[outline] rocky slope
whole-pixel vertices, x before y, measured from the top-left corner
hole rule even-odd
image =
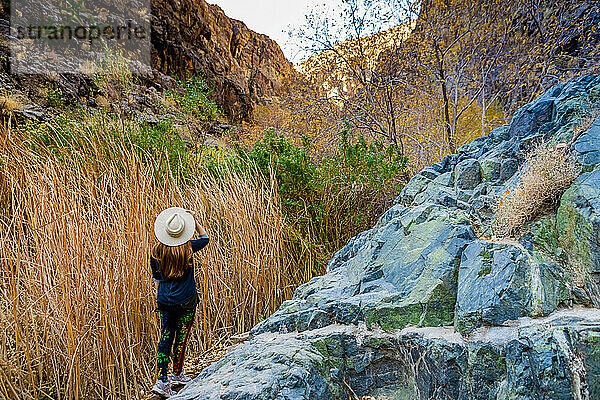
[[[244,23],[230,18],[216,5],[211,5],[202,0],[183,0],[174,2],[152,1],[152,72],[144,81],[144,87],[139,89],[140,104],[146,103],[153,93],[145,89],[152,88],[159,91],[173,86],[172,75],[181,78],[194,74],[203,76],[214,90],[212,95],[232,122],[237,122],[249,119],[254,107],[264,99],[278,94],[285,82],[295,74],[292,64],[286,59],[278,45],[267,36],[248,29]],[[95,106],[98,90],[90,77],[77,73],[63,74],[50,76],[22,75],[9,75],[9,6],[4,0],[0,12],[0,88],[20,97],[25,108],[36,109],[30,115],[42,115],[44,109],[48,109],[46,92],[48,87],[59,88],[67,102]]]
[[[519,241],[490,241],[475,234],[490,224],[495,197],[515,186],[526,151],[543,138],[568,143],[583,115],[600,108],[600,76],[589,76],[555,87],[514,115],[511,124],[474,141],[415,176],[373,228],[354,237],[328,264],[327,274],[304,284],[275,314],[255,327],[248,342],[233,349],[225,358],[206,369],[174,399],[337,399],[369,395],[379,399],[600,399],[600,233],[600,116],[574,143],[574,153],[583,167],[583,173],[562,197],[557,213],[531,224]]]

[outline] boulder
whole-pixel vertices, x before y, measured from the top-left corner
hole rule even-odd
[[[434,186],[438,186],[453,187],[454,185],[454,177],[452,173],[450,172],[445,172],[445,173],[438,175],[433,181]]]
[[[513,320],[530,314],[533,301],[530,278],[531,274],[531,267],[527,254],[514,246],[476,241],[468,246],[462,256],[459,273],[460,286],[458,292],[456,308],[457,328],[460,332],[468,333],[475,328],[484,325],[500,325],[507,320]]]
[[[390,332],[369,329],[364,325],[334,325],[308,331],[281,334],[263,333],[236,347],[221,360],[205,369],[195,380],[171,399],[176,400],[215,400],[220,399],[257,400],[301,400],[305,399],[324,400],[344,399],[348,396],[370,396],[379,399],[422,400],[436,399],[449,400],[484,399],[488,400],[595,399],[600,392],[600,309],[560,311],[541,319],[520,318],[509,326],[477,328],[468,338],[455,333],[451,327],[429,328],[408,327],[402,330]]]
[[[479,185],[482,181],[482,177],[481,166],[478,160],[474,159],[466,159],[457,164],[454,174],[455,176],[455,185],[457,189],[464,190],[469,190],[473,189]]]
[[[588,130],[574,142],[573,147],[574,152],[577,159],[583,166],[590,169],[599,164],[600,164],[600,146],[597,145],[600,143],[600,115],[594,121]]]
[[[420,173],[411,179],[404,187],[401,191],[398,197],[395,201],[395,204],[401,204],[407,206],[411,205],[417,195],[427,188],[429,184],[433,181],[425,175]]]
[[[542,126],[552,121],[554,106],[554,102],[552,98],[544,98],[528,105],[519,110],[513,118],[513,119],[508,132],[509,137],[523,138],[537,134]],[[547,93],[543,97],[550,97]]]
[[[456,192],[451,188],[447,187],[443,185],[428,185],[426,189],[418,194],[414,198],[414,202],[418,204],[423,204],[428,202],[441,205],[446,207],[453,208],[457,207],[457,199]]]
[[[598,343],[599,336],[597,330],[586,327],[586,313],[580,311],[565,317],[561,320],[552,319],[549,325],[532,324],[519,329],[518,338],[507,343],[505,351],[507,373],[497,397],[498,400],[521,399],[527,400],[542,399],[595,399],[599,393],[598,378]]]
[[[481,173],[484,180],[488,181],[493,182],[499,179],[500,175],[501,165],[502,167],[502,161],[495,157],[485,159],[480,163],[481,167]]]
[[[503,183],[505,182],[515,175],[519,168],[519,163],[515,158],[510,158],[503,161],[500,168],[499,177],[499,183]]]
[[[556,309],[558,305],[570,298],[569,291],[566,284],[545,264],[536,262],[529,252],[517,243],[499,243],[476,241],[468,246],[463,253],[459,273],[459,282],[456,309],[456,328],[463,333],[469,333],[475,328],[482,326],[502,325],[505,321],[517,319],[524,316],[535,316],[546,315]]]

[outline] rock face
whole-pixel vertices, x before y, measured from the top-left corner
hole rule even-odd
[[[350,395],[370,395],[377,399],[411,400],[416,399],[595,399],[600,393],[600,381],[597,369],[600,358],[599,334],[600,310],[560,311],[550,317],[535,320],[523,318],[508,326],[481,329],[472,338],[465,338],[454,332],[452,327],[430,328],[412,327],[390,332],[368,329],[363,325],[333,325],[300,333],[277,334],[265,333],[236,348],[222,360],[204,370],[198,378],[172,399],[346,399]]]
[[[364,320],[369,327],[376,325],[390,329],[401,328],[408,324],[442,325],[452,323],[457,287],[455,271],[463,248],[474,237],[466,215],[460,212],[452,213],[443,207],[433,204],[424,204],[411,209],[398,205],[389,210],[372,230],[358,236],[332,259],[328,267],[329,273],[300,287],[291,301],[285,302],[273,316],[253,329],[253,334],[294,330],[301,331],[322,327],[332,323],[352,324]]]
[[[203,75],[214,84],[216,99],[230,117],[236,121],[248,119],[256,103],[263,98],[277,94],[286,80],[293,76],[294,70],[290,62],[286,59],[278,45],[267,36],[251,31],[243,22],[229,18],[217,5],[208,4],[203,0],[183,0],[179,1],[152,1],[152,28],[153,66],[165,74],[174,73],[180,76],[190,73]]]
[[[558,238],[561,248],[569,249],[567,256],[569,262],[579,273],[578,277],[583,280],[583,286],[590,299],[596,306],[600,306],[600,169],[596,168],[592,172],[582,174],[570,189],[564,194],[557,216],[557,224]],[[600,142],[596,142],[596,148],[598,148]]]
[[[234,348],[224,359],[206,369],[174,399],[338,399],[368,395],[378,399],[600,399],[600,307],[600,265],[600,179],[598,127],[600,118],[574,142],[573,148],[585,171],[562,197],[557,213],[535,221],[518,241],[493,241],[477,236],[476,232],[485,232],[493,216],[491,208],[501,194],[516,185],[525,152],[540,139],[568,143],[582,118],[580,110],[600,102],[600,76],[588,76],[553,88],[537,100],[519,110],[510,126],[496,129],[487,137],[479,138],[419,173],[406,185],[394,204],[371,229],[356,236],[329,261],[326,274],[303,285],[276,313],[253,328],[250,341]]]

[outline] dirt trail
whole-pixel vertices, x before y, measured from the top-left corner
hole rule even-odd
[[[236,341],[229,338],[226,344],[219,344],[212,348],[197,356],[189,355],[187,356],[185,364],[185,373],[190,377],[195,378],[203,369],[222,358],[228,350],[232,347],[232,343]],[[144,397],[143,395],[142,400],[161,400],[165,397],[149,392]],[[173,388],[177,392],[183,388],[183,385],[179,385]]]

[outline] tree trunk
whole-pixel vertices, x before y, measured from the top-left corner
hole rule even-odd
[[[449,112],[449,101],[447,89],[446,85],[444,69],[443,68],[443,64],[440,64],[439,75],[440,73],[441,86],[444,105],[444,114],[446,129],[446,139],[451,153],[454,153],[456,151],[453,138],[450,119]]]

